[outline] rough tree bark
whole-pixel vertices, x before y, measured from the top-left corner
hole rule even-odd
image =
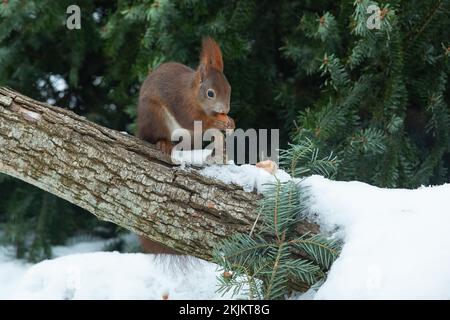
[[[256,211],[258,195],[246,192],[239,187],[225,184],[202,176],[194,169],[184,170],[171,163],[170,159],[158,151],[155,147],[136,138],[95,124],[67,110],[39,102],[6,88],[0,88],[0,172],[17,178],[41,188],[89,211],[101,220],[109,221],[184,253],[210,261],[213,245],[236,232],[249,232],[257,217]],[[299,231],[317,231],[317,226],[305,222],[299,226]]]

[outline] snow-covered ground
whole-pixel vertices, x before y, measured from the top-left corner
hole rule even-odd
[[[29,265],[17,260],[13,259],[8,255],[12,254],[5,248],[0,247],[0,299],[5,299],[9,298],[11,294],[16,288],[20,280],[24,275],[29,267]]]
[[[331,268],[326,282],[317,292],[316,299],[450,299],[450,184],[432,187],[423,187],[416,190],[394,189],[382,189],[358,182],[337,182],[328,180],[318,176],[313,176],[302,182],[302,186],[309,186],[312,195],[311,202],[311,212],[324,230],[344,240],[342,252]]]
[[[331,237],[342,239],[344,244],[340,256],[334,263],[325,282],[316,293],[313,289],[301,298],[330,299],[450,299],[450,184],[431,187],[423,187],[415,190],[378,188],[361,182],[346,182],[332,181],[319,176],[312,176],[302,180],[296,180],[300,188],[307,188],[310,195],[310,219],[321,225],[321,231],[327,233]],[[205,175],[219,179],[227,183],[234,183],[242,186],[247,190],[256,189],[260,192],[264,184],[276,180],[285,181],[291,178],[281,169],[273,176],[266,172],[253,166],[242,166],[228,165],[223,167],[213,166],[202,169]]]
[[[164,299],[218,299],[231,298],[216,293],[218,272],[214,264],[192,258],[179,265],[171,263],[171,257],[150,255],[152,254],[107,252],[100,251],[109,243],[105,241],[83,241],[64,246],[54,248],[55,258],[34,265],[12,258],[12,252],[4,247],[0,249],[0,299]]]
[[[316,175],[302,180],[296,180],[301,188],[308,188],[310,195],[310,219],[318,223],[323,231],[344,241],[342,252],[333,265],[324,284],[316,291],[312,290],[299,298],[333,299],[450,299],[450,184],[433,187],[423,187],[416,190],[392,189],[382,189],[358,182],[335,182]],[[152,255],[110,252],[101,252],[105,243],[99,241],[87,243],[83,242],[53,249],[57,258],[32,265],[10,258],[7,248],[0,248],[0,298],[35,299],[160,299],[167,295],[169,299],[210,299],[231,298],[216,293],[218,272],[213,264],[194,259],[185,270],[177,269],[167,260]],[[241,185],[249,192],[255,188],[261,191],[265,183],[278,179],[284,181],[291,178],[280,169],[275,176],[254,166],[225,165],[208,167],[202,170],[203,174],[220,179],[225,182]]]

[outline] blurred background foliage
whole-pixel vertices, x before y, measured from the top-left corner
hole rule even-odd
[[[294,147],[308,141],[324,154],[334,153],[339,161],[336,178],[344,180],[356,179],[384,187],[416,187],[422,184],[436,184],[448,182],[450,118],[448,109],[449,89],[448,79],[450,47],[449,0],[391,0],[387,1],[285,0],[276,1],[228,0],[146,0],[140,1],[74,0],[2,0],[0,4],[0,85],[6,85],[36,99],[67,108],[107,127],[133,132],[136,106],[139,87],[149,72],[163,62],[177,61],[196,68],[201,38],[207,35],[213,36],[222,47],[226,75],[232,86],[232,105],[230,114],[240,128],[279,128],[281,148]],[[0,220],[2,241],[16,245],[18,256],[38,260],[51,256],[50,247],[79,232],[86,232],[109,237],[118,231],[117,227],[95,221],[94,217],[65,202],[14,179],[0,175]],[[81,30],[69,30],[65,27],[67,6],[77,4],[81,9]],[[377,4],[380,9],[381,29],[367,29],[367,6]]]

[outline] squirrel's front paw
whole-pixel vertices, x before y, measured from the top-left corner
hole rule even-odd
[[[173,148],[173,144],[169,141],[164,140],[161,140],[157,141],[156,145],[164,154],[169,155],[170,155]]]
[[[214,128],[221,130],[230,129],[234,129],[235,127],[235,123],[233,119],[229,117],[225,114],[221,114],[217,115],[214,121]]]
[[[227,129],[235,129],[235,121],[230,117],[228,117],[228,121],[229,120]]]

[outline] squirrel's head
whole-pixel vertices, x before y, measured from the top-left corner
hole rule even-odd
[[[216,113],[228,113],[230,109],[230,103],[231,87],[223,73],[223,63],[221,51],[218,45],[212,38],[208,37],[203,40],[200,58],[200,63],[196,72],[195,85],[198,89],[197,97],[199,104],[205,112],[210,115]]]

